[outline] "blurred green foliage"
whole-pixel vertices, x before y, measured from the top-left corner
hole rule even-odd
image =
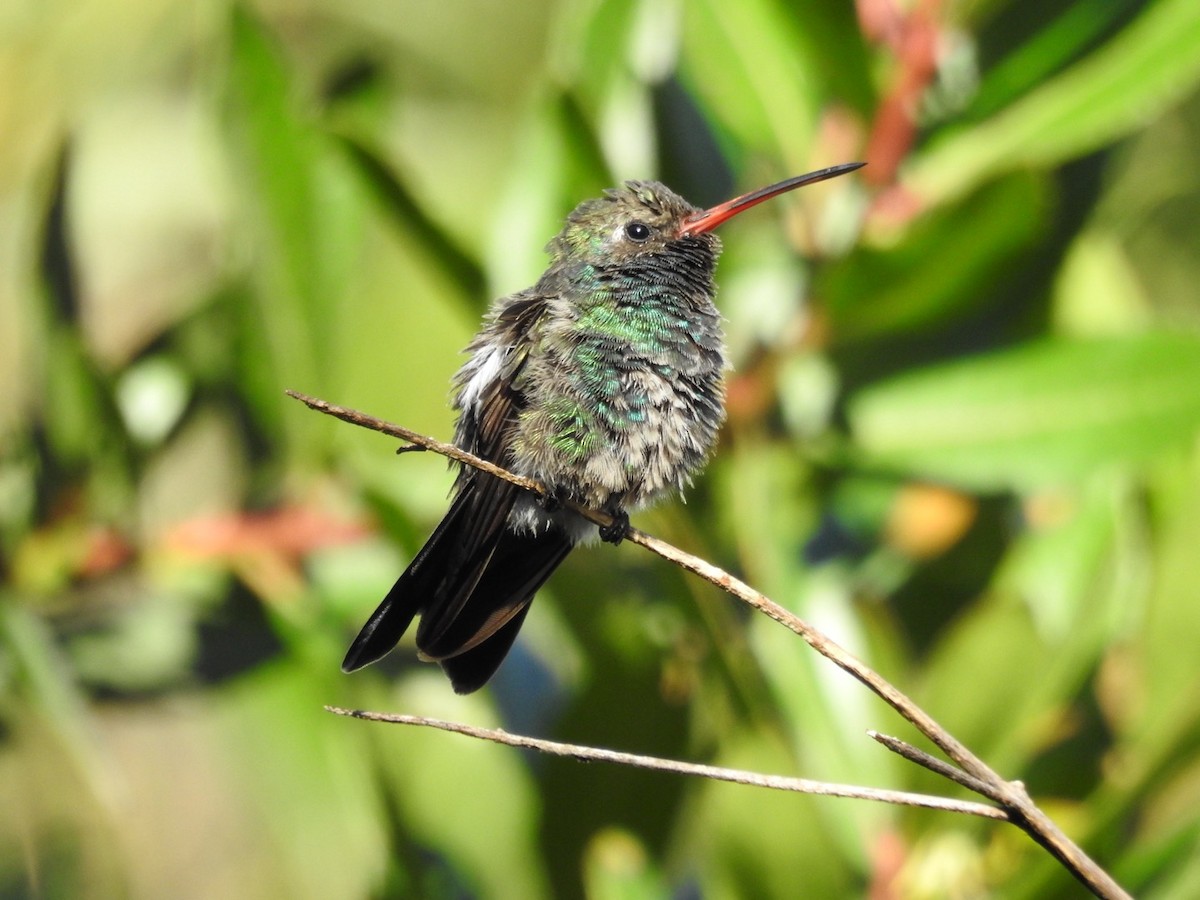
[[[1008,777],[1023,779],[1048,811],[1135,894],[1158,898],[1200,896],[1200,568],[1200,253],[1200,5],[1191,0],[925,4],[688,0],[238,2],[182,5],[162,0],[14,1],[0,15],[0,895],[57,897],[1078,896],[1078,886],[1017,830],[953,817],[540,759],[450,736],[332,718],[322,704],[403,710],[632,750],[832,780],[946,793],[947,786],[871,744],[867,727],[914,738],[881,704],[775,626],[633,547],[581,551],[554,577],[492,688],[461,699],[405,645],[386,664],[348,678],[337,671],[344,645],[436,521],[452,478],[438,458],[394,457],[387,440],[312,415],[282,395],[293,387],[444,437],[452,433],[447,384],[489,298],[528,285],[545,265],[541,249],[574,203],[626,177],[662,177],[699,205],[818,166],[867,157],[865,172],[781,199],[728,227],[719,277],[733,358],[727,428],[719,454],[687,499],[641,515],[636,524],[732,569],[852,647]]]

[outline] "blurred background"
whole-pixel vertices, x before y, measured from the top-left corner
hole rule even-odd
[[[1200,897],[1200,253],[1200,5],[1191,0],[861,1],[555,0],[502,4],[465,0],[278,0],[178,3],[167,0],[8,0],[0,17],[0,897],[1077,897],[1081,889],[1018,830],[983,821],[538,758],[459,737],[332,717],[323,704],[417,713],[638,752],[881,787],[961,794],[869,741],[869,727],[926,745],[888,709],[782,629],[632,545],[577,551],[542,592],[514,652],[488,689],[463,699],[405,643],[384,664],[348,677],[338,667],[350,639],[444,511],[453,473],[432,453],[394,457],[394,441],[311,413],[282,394],[290,387],[448,439],[450,378],[490,299],[533,283],[546,261],[542,249],[573,205],[626,178],[659,177],[699,206],[819,166],[865,158],[863,172],[780,198],[727,226],[718,280],[733,361],[728,422],[717,456],[687,498],[636,516],[634,524],[728,568],[855,650],[1006,776],[1023,779],[1046,810],[1139,897]]]

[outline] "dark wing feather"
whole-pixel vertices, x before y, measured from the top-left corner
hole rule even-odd
[[[462,484],[449,510],[438,527],[368,620],[350,647],[342,665],[343,671],[351,672],[378,660],[396,645],[418,613],[422,617],[418,632],[419,643],[427,633],[439,631],[453,620],[479,580],[505,528],[507,518],[518,489],[493,477],[476,473],[479,477]]]
[[[496,549],[505,538],[507,517],[522,489],[473,469],[463,469],[458,489],[476,493],[459,539],[461,555],[450,561],[436,595],[422,610],[417,636],[418,648],[432,656],[448,656],[453,652],[439,649],[453,644],[446,638],[452,627],[457,635],[463,630],[453,626],[469,604],[485,607],[498,607],[505,599],[476,589]],[[519,412],[524,408],[524,397],[520,390],[520,376],[539,320],[546,310],[546,297],[530,290],[511,299],[469,349],[476,354],[500,346],[507,353],[496,379],[482,391],[474,408],[463,410],[458,427],[458,443],[484,459],[506,465]],[[496,622],[493,631],[501,626],[506,619]],[[487,639],[483,633],[474,643]]]
[[[569,539],[557,532],[535,536],[513,534],[507,530],[507,520],[521,489],[475,469],[463,468],[456,485],[456,496],[445,518],[364,626],[348,652],[342,668],[349,672],[375,661],[394,648],[417,614],[421,615],[416,642],[424,657],[441,660],[457,691],[465,692],[482,686],[502,661],[517,633],[533,595],[570,549]],[[483,458],[504,464],[523,401],[517,385],[533,329],[545,310],[546,298],[531,292],[513,299],[491,322],[469,350],[478,352],[489,344],[506,348],[507,355],[496,380],[481,393],[473,409],[462,409],[457,435],[459,445]]]
[[[506,522],[519,489],[492,476],[476,473],[473,479],[462,487],[462,493],[471,495],[471,501],[464,509],[459,528],[455,529],[436,564],[440,580],[435,589],[425,597],[417,633],[418,647],[438,641],[458,618],[483,575],[498,544],[506,532]]]
[[[379,660],[396,645],[427,598],[432,595],[442,574],[438,564],[444,554],[443,545],[455,542],[452,533],[457,530],[471,497],[463,491],[457,496],[440,524],[364,625],[348,650],[342,665],[343,671],[349,673]]]
[[[476,690],[488,681],[506,656],[528,612],[534,595],[571,550],[571,541],[560,532],[554,531],[535,536],[507,533],[459,618],[444,638],[441,646],[419,648],[428,659],[449,649],[451,653],[437,658],[456,692],[462,694]]]
[[[459,694],[471,693],[482,687],[492,676],[503,661],[511,647],[530,607],[527,603],[485,642],[456,656],[441,661],[440,665],[450,680],[454,691]]]
[[[427,636],[418,631],[417,646],[426,659],[442,661],[470,651],[489,639],[527,606],[536,592],[573,547],[568,537],[560,531],[552,530],[535,535],[506,532],[499,542],[484,571],[461,607],[459,614],[435,635]]]

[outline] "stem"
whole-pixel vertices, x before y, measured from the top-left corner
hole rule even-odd
[[[631,527],[626,538],[712,583],[788,628],[821,654],[865,685],[942,750],[977,787],[971,788],[999,805],[1006,819],[1023,830],[1099,898],[1130,898],[1129,894],[1034,804],[1021,782],[1004,780],[908,697],[863,662],[796,615],[718,567]],[[317,411],[430,450],[546,497],[551,493],[537,481],[517,475],[451,445],[360,412],[289,390],[287,394]],[[612,525],[613,516],[567,501],[564,505],[598,526]],[[340,713],[369,719],[431,725],[436,720],[418,721],[418,717],[386,717],[382,714],[333,710]],[[480,728],[441,722],[433,726],[481,737]],[[933,768],[890,743],[883,744],[927,768]],[[970,782],[955,778],[958,783],[971,787]],[[574,750],[563,754],[578,756]]]

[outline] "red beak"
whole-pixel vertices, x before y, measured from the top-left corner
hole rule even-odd
[[[740,196],[695,214],[684,220],[679,232],[680,236],[686,236],[709,232],[737,214],[778,195],[803,186],[827,180],[861,168],[866,163],[856,162],[834,166],[791,178]]]

